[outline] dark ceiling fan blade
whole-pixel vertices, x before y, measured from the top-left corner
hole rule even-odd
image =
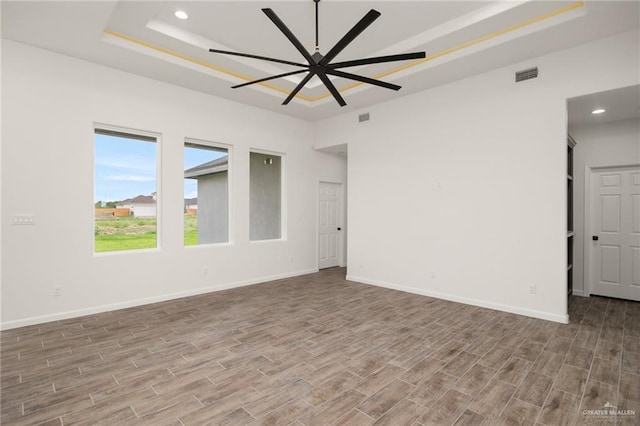
[[[397,91],[401,88],[401,86],[362,76],[350,73],[343,72],[338,70],[327,68],[325,73],[329,74],[344,78],[358,81]]]
[[[209,49],[210,52],[236,56],[244,57],[263,60],[295,66],[304,67],[308,67],[308,65],[303,64],[294,62],[261,56],[230,51],[226,51],[215,49]]]
[[[269,8],[261,9],[269,18],[280,30],[289,40],[303,56],[307,60],[310,65],[315,64],[315,62],[310,54],[296,37],[276,14],[273,10]]]
[[[417,59],[421,59],[426,57],[426,52],[413,52],[415,53],[400,54],[367,58],[356,60],[347,61],[328,64],[327,67],[334,69],[339,68],[351,67],[355,66],[381,63]]]
[[[268,77],[252,81],[247,82],[233,86],[231,87],[234,88],[239,88],[254,84],[279,78],[297,74],[305,72],[308,72],[308,69],[302,69],[304,70],[299,70],[281,74]]]
[[[346,105],[346,103],[336,88],[330,80],[326,75],[324,70],[317,72],[318,76],[341,107]]]
[[[374,9],[372,9],[340,40],[336,44],[324,57],[318,65],[325,66],[334,58],[349,44],[370,25],[382,14]]]
[[[314,71],[310,71],[296,87],[295,87],[282,104],[283,105],[287,105],[295,96],[307,83],[315,74],[315,72]]]

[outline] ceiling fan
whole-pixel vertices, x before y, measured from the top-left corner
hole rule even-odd
[[[250,54],[214,49],[209,49],[209,52],[259,59],[303,68],[301,69],[284,73],[232,86],[234,89],[270,80],[303,73],[308,73],[285,99],[282,105],[287,105],[314,75],[318,76],[340,106],[345,106],[346,102],[327,75],[331,75],[374,85],[393,90],[399,90],[401,86],[363,76],[341,71],[340,69],[356,66],[407,60],[425,58],[425,52],[420,52],[382,56],[332,63],[331,61],[348,45],[378,18],[382,13],[372,9],[324,55],[320,54],[318,38],[318,4],[320,0],[313,0],[315,4],[315,51],[312,55],[309,52],[276,14],[272,9],[268,8],[261,9],[265,14],[289,40],[303,56],[307,64],[300,63]]]

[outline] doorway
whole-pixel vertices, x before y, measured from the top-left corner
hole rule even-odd
[[[342,223],[341,212],[342,184],[325,182],[319,182],[318,243],[318,268],[322,269],[331,267],[340,266],[342,250]]]
[[[605,229],[613,226],[609,223],[602,223],[602,216],[598,228],[593,224],[592,203],[602,195],[613,196],[601,201],[600,209],[606,209],[604,220],[611,220],[606,217],[619,208],[621,214],[632,215],[628,207],[614,205],[615,193],[592,194],[598,186],[611,191],[618,185],[617,180],[630,176],[601,177],[597,185],[591,183],[596,174],[622,171],[622,166],[639,168],[640,164],[640,149],[638,142],[640,135],[640,84],[579,96],[567,100],[568,132],[576,142],[573,152],[572,196],[573,214],[569,213],[573,223],[571,244],[567,244],[569,257],[572,261],[572,292],[573,296],[608,295],[614,294],[601,289],[595,290],[594,282],[596,275],[600,274],[602,286],[611,287],[619,284],[605,284],[610,281],[620,281],[629,271],[623,272],[632,253],[624,253],[607,239],[613,236]],[[636,266],[632,266],[631,274],[640,275],[632,269],[640,267],[636,257]],[[601,264],[595,266],[597,255]],[[617,290],[617,297],[624,297]],[[576,300],[572,295],[569,300]]]
[[[585,274],[587,287],[590,294],[640,301],[640,167],[636,166],[621,167],[598,167],[590,168],[589,186],[585,202],[586,222],[585,220],[586,263]]]

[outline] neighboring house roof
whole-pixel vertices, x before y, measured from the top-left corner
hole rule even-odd
[[[156,204],[156,201],[152,195],[138,195],[138,196],[118,202],[117,205],[130,204]]]
[[[219,173],[228,170],[228,157],[226,154],[225,156],[209,162],[204,163],[189,169],[185,170],[184,175],[185,178],[197,178],[201,176],[209,175]]]
[[[198,200],[197,196],[196,198],[192,198],[184,199],[184,203],[186,207],[187,206],[197,205]]]

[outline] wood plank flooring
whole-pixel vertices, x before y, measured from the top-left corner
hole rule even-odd
[[[640,424],[640,303],[596,297],[570,299],[570,325],[566,325],[345,281],[343,269],[337,268],[296,278],[1,332],[0,421],[5,425],[136,424],[165,425],[484,425]],[[612,415],[602,415],[605,406],[627,411]]]

